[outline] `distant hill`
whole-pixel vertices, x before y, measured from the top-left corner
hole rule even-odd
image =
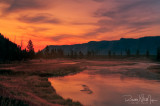
[[[12,42],[7,38],[5,38],[0,32],[0,61],[13,60],[18,60],[20,57],[21,49],[17,46],[18,45]]]
[[[121,52],[124,56],[126,54],[126,50],[129,49],[131,53],[131,54],[135,54],[139,49],[140,54],[146,54],[147,49],[151,55],[155,55],[157,52],[157,48],[160,47],[160,36],[153,36],[151,37],[144,37],[136,39],[130,38],[121,38],[120,40],[108,41],[91,41],[87,43],[82,44],[68,45],[63,45],[59,46],[55,45],[50,45],[49,48],[50,52],[53,49],[60,49],[64,50],[65,55],[66,54],[70,54],[71,50],[73,50],[75,52],[80,52],[80,51],[84,53],[85,54],[89,51],[93,51],[98,55],[107,55],[109,50],[112,52],[115,52],[117,54],[121,54]]]

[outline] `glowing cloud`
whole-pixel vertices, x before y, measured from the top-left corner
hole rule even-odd
[[[41,49],[50,44],[55,45],[69,44],[82,43],[87,42],[93,40],[114,40],[118,39],[122,37],[130,37],[135,38],[145,36],[154,36],[160,35],[160,30],[159,32],[160,24],[160,13],[159,15],[160,9],[160,0],[0,0],[0,30],[5,36],[10,38],[10,40],[14,41],[20,45],[22,39],[24,44],[23,43],[24,49],[29,39],[32,39],[36,50]]]

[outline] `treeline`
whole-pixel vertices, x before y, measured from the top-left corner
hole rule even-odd
[[[75,51],[71,49],[71,50],[66,53],[62,48],[49,48],[49,46],[48,46],[42,51],[38,51],[36,54],[36,58],[44,58],[48,59],[59,58],[72,58],[76,59],[89,58],[93,58],[102,57],[111,58],[124,57],[128,58],[126,57],[146,57],[148,58],[154,56],[150,54],[149,50],[146,50],[146,52],[142,54],[141,52],[140,54],[140,50],[137,49],[134,54],[130,52],[132,51],[129,49],[127,49],[118,53],[117,53],[114,51],[108,50],[105,55],[103,54],[98,53],[98,51],[91,50],[86,52],[87,53],[85,53],[81,51]],[[157,55],[153,57],[156,57],[157,60],[160,60],[160,48],[157,48]]]
[[[89,50],[85,53],[82,51],[76,51],[71,49],[71,50],[66,53],[62,48],[52,48],[52,49],[47,46],[44,50],[40,51],[40,50],[36,53],[35,54],[33,43],[30,39],[28,42],[28,44],[26,48],[27,49],[22,50],[20,46],[12,42],[7,38],[5,38],[0,32],[0,62],[11,61],[15,60],[19,60],[36,59],[42,58],[46,59],[63,58],[71,58],[76,59],[89,58],[104,57],[109,58],[126,57],[142,57],[140,56],[151,57],[149,49],[148,51],[147,49],[145,54],[144,52],[143,55],[139,52],[141,51],[137,49],[138,50],[134,53],[136,54],[131,54],[131,50],[130,49],[126,49],[126,50],[119,52],[121,53],[117,53],[114,51],[108,50],[106,54],[104,55],[97,52],[99,51]],[[160,60],[160,48],[157,48],[157,52],[156,59],[159,60]]]
[[[8,60],[12,60],[19,59],[19,55],[21,52],[20,48],[15,44],[9,41],[9,39],[5,38],[1,33],[0,35],[0,59],[1,61]]]
[[[135,57],[144,56],[149,57],[150,55],[150,54],[149,50],[146,50],[146,52],[142,54],[142,52],[141,54],[139,49],[137,49],[135,53],[131,53],[131,50],[129,49],[124,50],[126,51],[122,51],[119,53],[113,52],[115,51],[108,50],[108,56],[110,57],[114,56],[112,57],[117,56],[128,56],[126,57],[135,56],[133,57],[137,56]],[[157,54],[158,54],[158,53],[157,52]]]
[[[44,58],[48,59],[55,58],[61,58],[65,57],[64,54],[63,50],[61,49],[52,49],[51,52],[48,46],[47,46],[44,51],[40,51],[40,50],[37,52],[35,57],[38,58]]]
[[[48,45],[43,51],[39,51],[37,52],[35,57],[38,58],[44,58],[48,59],[59,58],[75,58],[73,59],[79,58],[79,59],[92,57],[96,56],[94,51],[88,51],[85,55],[84,53],[80,51],[78,52],[71,50],[67,53],[64,53],[64,50],[60,48],[58,48],[50,49]]]
[[[27,49],[21,50],[21,46],[18,45],[12,42],[7,38],[3,37],[5,36],[0,33],[0,62],[5,62],[9,61],[20,60],[18,61],[23,60],[30,59],[35,57],[35,54],[33,46],[31,39],[28,43]]]

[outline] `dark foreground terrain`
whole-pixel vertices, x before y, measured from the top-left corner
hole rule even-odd
[[[79,60],[68,60],[58,59],[54,59],[52,60],[33,60],[25,62],[16,62],[8,64],[0,64],[0,105],[3,106],[59,106],[63,105],[70,106],[81,106],[82,104],[78,102],[74,101],[70,99],[65,99],[58,95],[54,87],[54,82],[50,83],[48,79],[50,77],[54,77],[65,76],[70,74],[74,74],[80,72],[85,69],[86,66],[91,67],[104,66],[109,68],[109,67],[125,65],[135,65],[137,62],[140,63],[143,61],[151,61],[149,60],[135,60],[131,59],[131,60],[126,59],[112,60],[87,60],[83,59]],[[151,79],[159,79],[160,77],[159,72],[160,74],[160,64],[159,66],[157,62],[156,65],[153,65],[148,68],[148,71],[144,71],[134,70],[122,72],[120,70],[117,72],[114,71],[112,72],[106,70],[105,69],[105,74],[109,74],[117,73],[122,74],[126,76],[132,77],[136,76],[137,77]],[[102,69],[101,73],[104,73]]]
[[[0,64],[0,105],[3,106],[56,106],[65,105],[74,106],[78,106],[82,105],[78,102],[74,102],[70,99],[65,100],[60,96],[56,93],[55,89],[50,85],[52,84],[48,81],[48,77],[55,76],[62,76],[79,72],[83,70],[83,69],[84,68],[79,65],[73,64],[63,64],[63,60],[33,60],[31,61],[18,63],[8,64]]]

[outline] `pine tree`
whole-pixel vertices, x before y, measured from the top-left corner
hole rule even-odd
[[[34,52],[34,49],[33,44],[31,40],[28,41],[27,50],[29,52]]]
[[[31,40],[29,40],[28,43],[27,47],[27,51],[29,56],[29,58],[33,58],[35,55],[33,44]]]

